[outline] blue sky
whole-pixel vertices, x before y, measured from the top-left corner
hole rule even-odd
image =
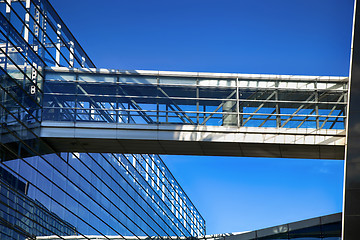
[[[97,66],[106,68],[218,72],[290,74],[348,76],[349,66],[353,0],[255,0],[191,0],[175,1],[155,0],[151,1],[139,0],[126,1],[120,0],[97,1],[93,0],[53,0],[52,3]],[[207,222],[207,233],[236,232],[261,228],[341,211],[342,195],[343,161],[325,161],[315,160],[180,156],[162,156],[169,168],[197,207]]]

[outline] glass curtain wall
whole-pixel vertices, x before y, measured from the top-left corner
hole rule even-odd
[[[140,236],[151,238],[186,237],[195,237],[205,235],[205,222],[194,206],[169,171],[159,156],[155,155],[141,154],[81,153],[56,153],[51,146],[39,138],[39,127],[43,118],[42,111],[44,87],[44,66],[87,67],[94,67],[94,65],[47,0],[7,0],[0,2],[0,119],[1,126],[0,139],[0,239],[35,239],[40,236],[54,236],[62,240],[67,236],[82,237],[89,240],[88,235],[97,235],[109,240],[111,236],[140,238]]]
[[[96,71],[77,69],[72,70],[57,68],[50,69],[45,69],[44,109],[44,120],[59,121],[72,121],[118,123],[129,124],[170,124],[216,126],[288,128],[337,129],[345,129],[344,123],[347,100],[347,77],[324,77],[240,75],[229,78],[218,78],[201,76],[197,77],[191,76],[171,77],[170,74],[147,71],[149,73],[123,72],[114,70]]]

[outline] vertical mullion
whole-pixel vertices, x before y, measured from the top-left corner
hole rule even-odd
[[[161,123],[159,121],[159,90],[160,92],[159,88],[160,80],[158,76],[157,80],[157,84],[156,97],[156,104],[157,108],[156,113],[156,122],[157,124]]]
[[[6,7],[6,16],[9,21],[10,21],[11,8],[10,8],[12,0],[4,0],[7,2]]]
[[[76,73],[75,78],[76,79],[75,84],[76,84],[75,87],[75,97],[74,112],[74,122],[76,122],[77,118],[77,112],[78,100],[79,84],[79,75],[80,74]]]
[[[319,129],[319,105],[318,107],[319,99],[319,95],[317,86],[317,82],[315,82],[315,106],[316,122],[316,129]]]
[[[130,124],[131,115],[130,108],[130,102],[128,102],[128,107],[127,111],[128,119],[128,123]]]
[[[236,78],[236,103],[237,119],[237,127],[240,127],[240,108],[239,110],[240,106],[239,101],[240,101],[239,96],[240,98],[239,87],[239,80],[240,79]]]
[[[281,127],[281,118],[279,114],[280,114],[279,101],[279,91],[278,86],[279,88],[279,83],[276,79],[275,85],[276,89],[275,92],[276,108],[276,127],[279,128]]]
[[[56,67],[60,67],[60,57],[61,45],[61,41],[60,37],[61,33],[61,25],[59,24],[57,24],[57,29],[56,33],[57,37],[56,50],[55,49],[56,53],[55,59],[56,59],[55,65]]]
[[[25,19],[24,34],[24,38],[26,42],[29,42],[29,30],[30,14],[29,15],[30,7],[30,0],[26,0],[26,6]]]
[[[115,99],[116,97],[115,108],[115,115],[116,119],[115,122],[118,123],[122,122],[123,121],[119,119],[123,119],[120,113],[119,102],[118,98],[119,94],[119,77],[117,74],[116,79],[115,85],[116,89],[115,92],[116,96]]]
[[[200,108],[199,101],[199,80],[197,77],[196,84],[196,109],[197,113],[196,116],[196,124],[198,125],[200,124],[199,113],[200,110],[198,109]]]
[[[166,122],[168,125],[169,121],[169,106],[167,102],[166,104]]]

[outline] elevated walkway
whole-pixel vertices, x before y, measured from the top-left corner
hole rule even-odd
[[[306,158],[323,159],[344,159],[345,124],[348,77],[302,76],[247,74],[234,74],[140,71],[123,71],[100,69],[74,69],[54,67],[45,69],[44,97],[40,137],[44,138],[58,151],[72,151],[173,154],[267,157]]]

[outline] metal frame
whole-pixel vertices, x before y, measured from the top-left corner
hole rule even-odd
[[[44,120],[86,122],[131,123],[140,124],[174,124],[252,127],[295,128],[333,129],[345,129],[347,82],[347,77],[308,77],[304,79],[287,76],[274,76],[242,75],[215,77],[221,74],[193,77],[198,73],[165,72],[126,73],[113,70],[85,69],[45,68],[45,86],[43,114]],[[73,87],[66,93],[62,93],[60,89],[70,85]],[[62,114],[55,115],[49,113],[62,110]],[[62,105],[54,106],[59,100]],[[68,107],[63,107],[66,103]]]

